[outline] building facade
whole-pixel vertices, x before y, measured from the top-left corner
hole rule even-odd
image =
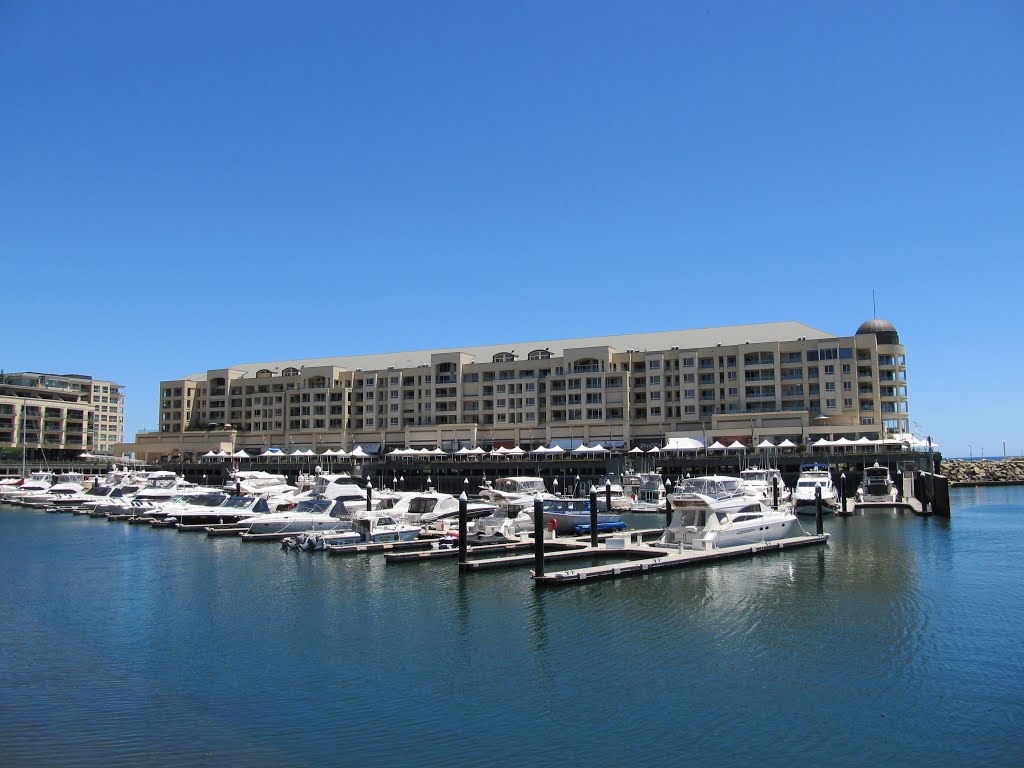
[[[0,374],[0,446],[79,454],[83,452],[109,453],[115,445],[124,441],[124,396],[122,386],[113,382],[97,380],[89,376],[72,374],[64,375],[29,372]]]
[[[669,436],[749,443],[767,439],[806,443],[818,437],[876,437],[910,431],[905,351],[892,324],[871,319],[850,336],[835,336],[797,322],[786,322],[477,347],[237,365],[161,382],[160,433],[143,436],[162,454],[175,453],[177,437],[210,430],[233,433],[233,447],[258,452],[267,447],[323,449],[439,446],[443,448],[558,445],[565,447],[597,442],[616,447],[659,445]]]

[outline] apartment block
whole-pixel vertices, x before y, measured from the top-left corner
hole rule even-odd
[[[892,323],[877,319],[864,322],[853,335],[837,336],[794,321],[713,328],[368,355],[232,365],[161,382],[160,432],[149,440],[172,447],[175,435],[228,430],[235,447],[257,452],[268,446],[322,449],[438,446],[450,451],[464,445],[499,446],[575,445],[600,442],[613,448],[661,444],[668,436],[690,436],[706,441],[785,439],[806,443],[821,436],[877,439],[887,434],[910,431],[905,350]]]

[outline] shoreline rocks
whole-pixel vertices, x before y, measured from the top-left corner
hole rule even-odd
[[[962,460],[958,459],[944,459],[941,464],[941,472],[953,484],[1015,483],[1024,484],[1024,458]]]

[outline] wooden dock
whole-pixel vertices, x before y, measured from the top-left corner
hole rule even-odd
[[[612,550],[606,548],[588,552],[571,553],[578,556],[596,557],[609,557],[616,556],[627,561],[616,563],[556,572],[541,576],[533,575],[534,583],[538,586],[559,586],[577,584],[595,580],[616,578],[632,575],[641,575],[734,558],[752,556],[805,546],[824,544],[829,540],[829,534],[792,537],[773,541],[708,550],[692,550],[676,551],[652,547],[645,545]]]
[[[876,510],[881,511],[894,510],[903,512],[908,511],[918,515],[928,514],[923,509],[921,502],[914,498],[908,498],[898,502],[857,502],[852,505],[853,512],[862,512]]]
[[[328,554],[333,556],[366,554],[387,553],[395,551],[423,549],[432,548],[435,544],[435,539],[414,539],[416,540],[344,545],[328,545],[323,549]]]

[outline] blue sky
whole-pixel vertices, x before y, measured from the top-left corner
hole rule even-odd
[[[127,385],[127,431],[156,426],[159,380],[241,362],[788,320],[847,335],[872,314],[871,291],[907,346],[912,418],[951,455],[1024,451],[1024,423],[1017,384],[1024,372],[1013,312],[1019,305],[1024,216],[1024,6],[1016,2],[385,2],[16,2],[0,2],[0,241],[6,313],[3,369],[88,373]]]

